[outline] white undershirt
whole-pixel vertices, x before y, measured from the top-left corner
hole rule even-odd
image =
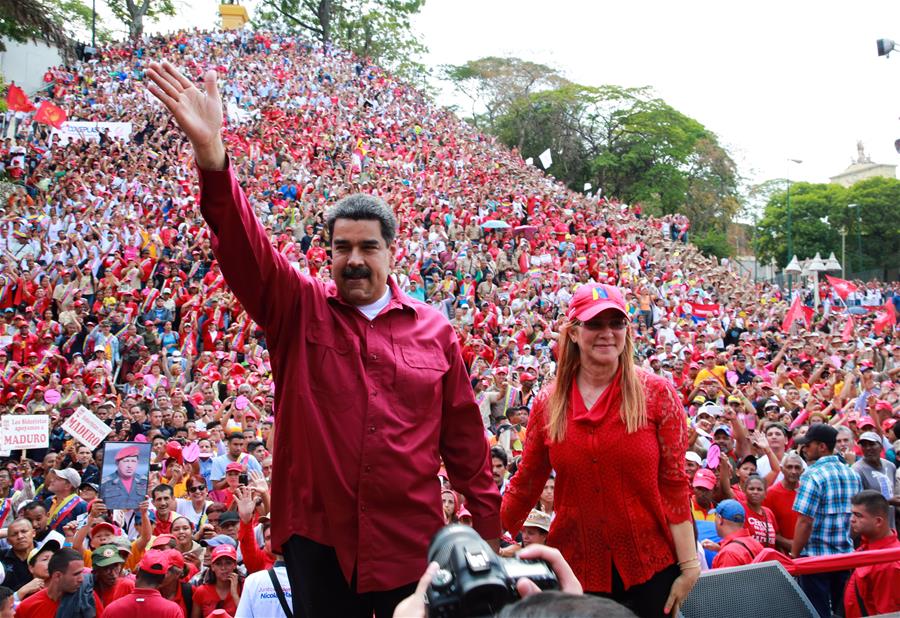
[[[378,300],[371,304],[358,306],[357,309],[370,321],[374,320],[377,316],[389,303],[391,299],[391,291],[390,286],[386,286],[385,294]]]

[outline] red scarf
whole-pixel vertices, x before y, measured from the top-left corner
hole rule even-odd
[[[622,368],[620,364],[610,384],[605,388],[591,408],[587,409],[577,384],[577,379],[573,381],[570,397],[572,402],[573,419],[578,422],[597,424],[611,412],[617,413],[621,405],[621,390],[620,383]]]

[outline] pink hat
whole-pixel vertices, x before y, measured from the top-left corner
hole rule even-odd
[[[211,556],[211,564],[222,557],[230,558],[237,561],[237,556],[236,549],[230,545],[225,544],[214,547]]]
[[[714,471],[707,469],[700,469],[695,474],[693,481],[693,486],[711,490],[715,487],[717,480]]]
[[[586,284],[577,289],[571,301],[567,314],[568,320],[578,320],[584,323],[604,310],[612,308],[617,310],[627,317],[624,299],[620,290],[614,286],[602,284]]]

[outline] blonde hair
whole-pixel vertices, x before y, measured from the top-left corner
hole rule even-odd
[[[573,328],[580,326],[579,321],[572,321],[565,324],[560,330],[559,356],[555,381],[547,405],[548,412],[547,431],[551,442],[559,442],[564,439],[568,420],[569,396],[580,365],[580,349],[570,335]],[[621,398],[620,417],[625,425],[628,433],[633,433],[647,424],[646,403],[640,379],[636,371],[634,361],[634,345],[631,329],[627,328],[626,333],[625,346],[619,357]]]

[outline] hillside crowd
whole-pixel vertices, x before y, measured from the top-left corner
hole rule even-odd
[[[529,410],[555,373],[558,333],[576,286],[592,281],[619,286],[625,295],[639,367],[670,380],[680,394],[690,435],[685,464],[694,489],[693,516],[710,565],[728,540],[717,520],[737,521],[725,501],[740,503],[740,522],[758,544],[789,555],[798,513],[795,500],[809,461],[796,441],[818,424],[837,429],[836,456],[859,476],[859,488],[879,491],[893,508],[900,505],[896,468],[900,445],[900,347],[896,343],[900,284],[875,281],[820,285],[821,304],[814,308],[812,290],[756,283],[689,244],[691,222],[679,214],[656,218],[611,197],[576,194],[386,72],[346,52],[267,33],[186,31],[102,49],[98,58],[48,70],[42,95],[78,121],[132,124],[127,140],[100,129],[98,140],[60,141],[58,134],[26,112],[5,113],[0,165],[14,184],[0,214],[0,415],[45,414],[50,416],[49,448],[7,453],[0,471],[1,616],[15,605],[20,616],[52,616],[63,603],[77,613],[93,603],[97,616],[116,616],[116,600],[149,586],[177,607],[183,617],[283,615],[275,584],[289,588],[283,566],[268,543],[271,434],[277,422],[272,369],[266,339],[223,282],[200,211],[198,182],[190,146],[145,86],[147,61],[166,58],[195,80],[211,67],[219,73],[226,105],[225,139],[231,165],[275,247],[303,274],[329,281],[330,249],[323,213],[341,197],[357,192],[375,193],[393,207],[399,224],[392,271],[400,290],[440,311],[455,326],[491,449],[494,478],[502,494],[526,445]],[[148,442],[152,451],[147,499],[135,510],[108,509],[98,497],[103,455],[74,439],[61,426],[81,406],[111,428],[107,441]],[[504,555],[545,539],[554,519],[552,477],[519,537],[502,538]],[[464,500],[444,478],[442,500],[446,523],[470,521]],[[80,594],[88,579],[94,595]]]

